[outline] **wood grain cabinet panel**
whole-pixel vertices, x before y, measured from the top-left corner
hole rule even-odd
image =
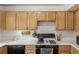
[[[7,47],[5,45],[4,47],[0,47],[0,54],[7,54]]]
[[[59,30],[64,30],[65,28],[65,12],[56,12],[56,29]]]
[[[34,45],[26,45],[25,49],[25,53],[28,54],[36,54],[36,46]]]
[[[71,46],[71,54],[79,54],[79,50]]]
[[[71,50],[69,49],[71,49],[70,45],[59,45],[59,54],[70,54],[71,52]]]
[[[28,16],[27,12],[17,12],[16,19],[16,29],[21,30],[26,30],[28,27]]]
[[[56,19],[56,13],[54,12],[48,12],[48,16],[47,14],[48,19],[47,20],[51,21],[55,21]]]
[[[37,20],[40,21],[44,21],[48,20],[48,16],[47,18],[48,12],[37,12]]]
[[[47,12],[37,12],[37,20],[40,21],[55,21],[55,12],[49,12],[51,11]]]
[[[79,10],[75,11],[75,30],[78,31],[79,31]]]
[[[11,12],[7,12],[6,15],[6,30],[15,30],[15,24],[16,26],[15,22],[16,18],[16,13]]]
[[[74,28],[74,26],[73,21],[74,23],[73,16],[73,12],[66,12],[66,30],[73,30]]]
[[[0,12],[0,28],[1,30],[5,30],[5,13],[4,12]]]
[[[28,29],[31,30],[35,30],[37,26],[37,14],[34,12],[28,12],[28,23],[29,21]]]

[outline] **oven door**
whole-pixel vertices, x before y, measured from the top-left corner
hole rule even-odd
[[[53,48],[40,48],[40,54],[53,54]]]

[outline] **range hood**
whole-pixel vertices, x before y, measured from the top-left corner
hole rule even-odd
[[[37,31],[36,29],[37,33],[46,33],[44,34],[48,33],[46,34],[55,33],[56,29],[56,27],[55,22],[39,22],[37,27]]]

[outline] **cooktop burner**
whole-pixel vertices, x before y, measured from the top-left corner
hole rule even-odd
[[[54,40],[49,40],[49,43],[52,44],[56,44],[56,41]]]

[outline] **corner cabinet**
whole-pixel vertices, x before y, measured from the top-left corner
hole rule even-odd
[[[37,26],[37,14],[34,12],[28,12],[28,29],[31,30],[35,30]]]
[[[56,29],[59,30],[64,30],[65,28],[65,12],[56,12]]]
[[[12,12],[6,12],[5,15],[6,17],[5,18],[6,22],[5,20],[6,23],[5,28],[6,26],[6,30],[15,30],[15,23],[16,17],[16,13]]]
[[[27,12],[17,12],[16,17],[16,29],[19,30],[26,30],[28,27],[28,16]]]
[[[71,46],[71,54],[79,54],[79,50]]]

